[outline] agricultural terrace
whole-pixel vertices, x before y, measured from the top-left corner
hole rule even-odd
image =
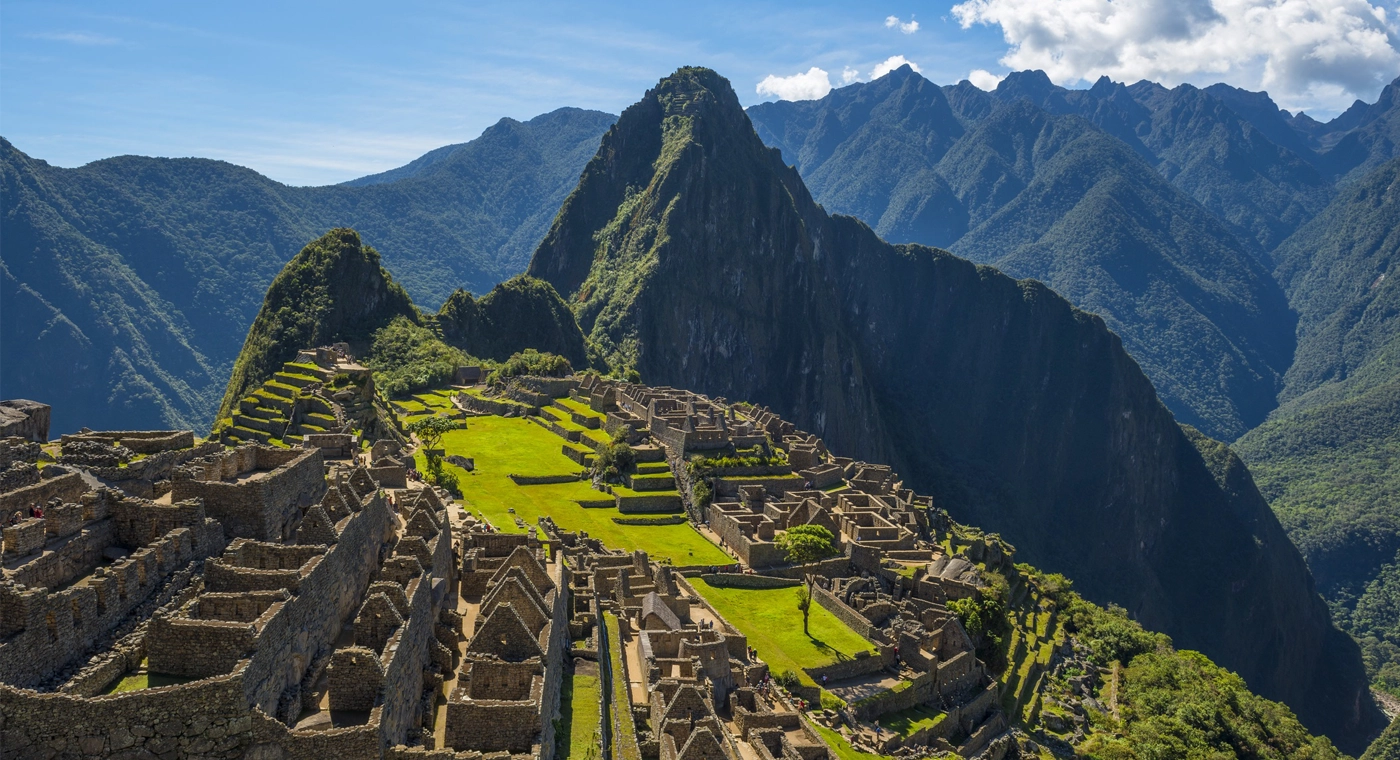
[[[805,685],[815,685],[802,669],[827,665],[837,661],[852,658],[860,651],[873,651],[873,645],[825,609],[814,603],[810,608],[809,635],[804,633],[802,614],[797,605],[799,592],[796,588],[758,589],[726,588],[711,586],[700,578],[690,578],[690,583],[719,613],[742,632],[775,674],[787,671],[794,672]]]
[[[475,460],[473,473],[447,463],[445,467],[459,477],[465,509],[477,513],[503,532],[522,532],[513,519],[518,517],[532,529],[540,516],[549,516],[564,530],[583,531],[614,548],[646,551],[650,557],[677,565],[722,565],[735,561],[687,524],[647,526],[619,525],[612,520],[623,515],[613,506],[584,508],[580,503],[611,504],[612,496],[593,489],[587,480],[557,484],[519,486],[507,476],[512,474],[534,476],[564,475],[582,472],[581,466],[562,455],[563,440],[548,430],[525,419],[487,416],[466,419],[466,428],[445,433],[441,445],[447,455],[458,455]],[[419,469],[427,468],[421,451],[416,457]]]

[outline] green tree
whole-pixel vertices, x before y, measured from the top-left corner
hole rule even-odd
[[[426,454],[430,459],[434,457],[430,452],[437,448],[446,432],[464,427],[464,425],[441,415],[434,415],[416,420],[407,425],[406,429],[417,437],[424,447]]]
[[[830,557],[836,553],[833,534],[827,528],[816,525],[800,525],[789,529],[775,539],[775,543],[781,549],[789,562],[795,564],[803,564]]]
[[[611,443],[601,445],[596,451],[594,465],[594,473],[600,477],[606,482],[619,482],[623,474],[635,464],[635,452],[627,443],[620,441],[615,441]]]
[[[804,585],[799,588],[797,592],[797,608],[802,612],[803,618],[804,634],[810,636],[809,629],[809,617],[813,598],[811,585],[812,583],[812,577],[808,575]]]

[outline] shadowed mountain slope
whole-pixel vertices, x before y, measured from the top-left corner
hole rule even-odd
[[[1299,315],[1297,359],[1287,375],[1280,410],[1236,444],[1310,564],[1341,625],[1366,644],[1372,672],[1386,689],[1400,691],[1400,505],[1400,159],[1393,159],[1346,186],[1328,208],[1278,249],[1278,275]]]
[[[582,327],[615,364],[633,364],[648,381],[768,404],[842,453],[894,464],[917,488],[932,491],[957,518],[1000,531],[1039,567],[1071,573],[1090,598],[1121,603],[1146,624],[1240,672],[1256,690],[1292,705],[1305,722],[1355,752],[1383,723],[1370,699],[1357,646],[1332,626],[1305,565],[1236,458],[1220,443],[1184,434],[1104,321],[1076,309],[1039,282],[1018,281],[932,248],[888,245],[857,219],[826,215],[777,151],[764,147],[725,80],[707,69],[680,69],[630,107],[608,133],[530,264],[530,275],[550,281],[572,304]]]

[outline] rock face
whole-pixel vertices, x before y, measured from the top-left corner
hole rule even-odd
[[[438,318],[445,341],[478,358],[505,361],[514,353],[528,347],[566,357],[576,369],[588,364],[585,339],[567,305],[549,283],[522,275],[498,285],[478,300],[462,289],[455,291],[441,308]]]
[[[763,403],[823,437],[836,453],[889,462],[961,520],[1001,532],[1025,559],[1047,570],[1069,572],[1089,599],[1125,605],[1141,622],[1237,671],[1260,693],[1291,705],[1307,725],[1355,751],[1384,724],[1368,693],[1358,648],[1332,626],[1305,566],[1238,461],[1207,438],[1193,442],[1160,403],[1150,383],[1099,318],[1077,310],[1039,282],[1018,281],[929,247],[888,245],[855,218],[829,216],[811,198],[798,175],[758,139],[727,81],[710,70],[686,68],[665,79],[623,115],[606,136],[531,262],[530,274],[551,282],[572,304],[582,328],[614,364],[634,365],[648,382]]]
[[[326,345],[338,341],[362,341],[400,314],[418,322],[419,316],[408,295],[381,266],[378,252],[362,243],[357,232],[340,227],[311,242],[287,264],[270,286],[262,308],[251,326],[231,377],[217,418],[223,419],[249,390],[267,380],[285,363],[293,360],[301,347]]]
[[[49,405],[26,399],[0,400],[0,438],[16,436],[35,442],[44,443],[48,441],[51,409]]]

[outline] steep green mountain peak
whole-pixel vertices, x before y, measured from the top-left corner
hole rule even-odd
[[[294,359],[300,349],[343,341],[363,344],[373,332],[401,315],[417,322],[420,318],[407,293],[381,265],[378,251],[363,244],[357,231],[339,227],[306,245],[284,268],[272,282],[256,319],[250,328],[228,384],[218,418],[225,418],[247,391],[269,379],[285,363]]]

